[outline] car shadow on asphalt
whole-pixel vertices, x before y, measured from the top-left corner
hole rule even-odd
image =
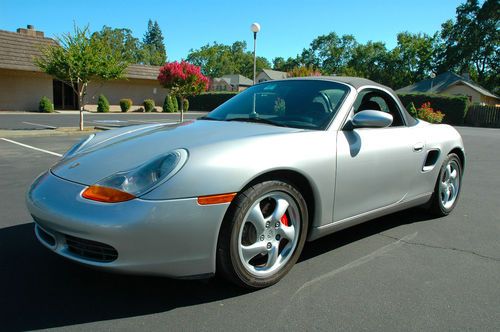
[[[298,262],[300,262],[318,256],[327,252],[362,239],[402,225],[410,224],[434,219],[434,217],[421,208],[413,208],[378,218],[363,223],[343,230],[321,238],[312,242],[307,243]]]
[[[66,260],[54,254],[37,242],[33,231],[34,223],[29,223],[0,229],[0,330],[5,331],[31,330],[57,327],[165,312],[176,308],[217,301],[243,295],[249,292],[218,278],[207,280],[175,280],[166,278],[123,275],[104,272],[91,269]],[[378,219],[337,233],[307,244],[300,260],[304,261],[347,244],[400,225],[430,219],[427,215],[412,210]]]

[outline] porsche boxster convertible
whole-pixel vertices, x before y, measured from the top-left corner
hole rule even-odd
[[[465,161],[464,146],[459,133],[449,125],[428,123],[412,117],[391,89],[366,79],[346,77],[316,77],[264,82],[250,87],[199,119],[179,124],[148,124],[101,132],[86,138],[71,148],[56,165],[36,179],[27,192],[27,206],[34,219],[36,236],[43,245],[66,258],[89,266],[128,273],[153,274],[182,278],[208,277],[217,273],[241,286],[255,289],[272,285],[285,276],[297,260],[306,242],[359,223],[404,209],[421,205],[439,217],[449,214],[457,204]]]

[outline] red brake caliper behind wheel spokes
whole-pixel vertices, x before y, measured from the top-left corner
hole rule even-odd
[[[286,213],[284,214],[283,215],[280,220],[283,225],[288,226],[289,226],[289,220]]]

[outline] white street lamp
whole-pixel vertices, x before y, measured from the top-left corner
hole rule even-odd
[[[432,90],[433,86],[433,81],[436,76],[437,75],[433,72],[432,71],[430,75],[431,81],[431,85],[430,90],[431,90]],[[432,91],[429,91],[431,92],[432,92]]]
[[[255,86],[256,80],[256,42],[257,34],[260,30],[261,28],[259,23],[252,23],[251,27],[250,28],[254,35],[254,49],[253,54],[254,58],[253,71],[253,83]]]

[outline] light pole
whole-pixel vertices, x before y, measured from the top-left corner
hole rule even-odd
[[[253,68],[253,83],[255,86],[256,80],[256,42],[257,34],[260,30],[260,24],[258,23],[252,23],[251,27],[250,28],[253,33],[254,37],[254,48],[253,55],[254,59]]]
[[[431,79],[431,85],[430,90],[432,90],[433,86],[433,81],[436,76],[437,75],[433,72],[432,71],[430,75]],[[430,91],[431,93],[433,92],[431,91]]]

